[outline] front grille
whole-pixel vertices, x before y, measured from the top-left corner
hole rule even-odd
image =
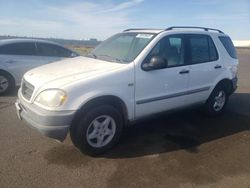
[[[23,80],[22,85],[22,89],[21,89],[23,97],[28,100],[30,100],[30,99],[32,95],[34,90],[34,86],[27,82],[28,81]]]

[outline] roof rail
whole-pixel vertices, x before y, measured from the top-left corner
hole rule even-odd
[[[149,28],[134,28],[130,29],[127,29],[122,32],[137,30],[160,30],[162,29]]]
[[[165,31],[174,29],[178,28],[176,29],[181,28],[186,28],[190,29],[188,28],[193,29],[202,29],[206,31],[213,30],[211,31],[216,31],[220,33],[221,33],[225,34],[220,30],[211,28],[202,27],[190,26],[173,26],[171,27],[167,27],[169,28],[165,29]]]

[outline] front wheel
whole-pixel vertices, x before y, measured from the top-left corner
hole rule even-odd
[[[120,137],[122,131],[123,125],[123,121],[121,113],[117,109],[112,106],[106,105],[102,106],[96,107],[88,111],[80,118],[74,123],[70,129],[71,138],[74,145],[80,149],[84,153],[92,155],[100,154],[108,150],[114,146],[118,141]]]
[[[224,111],[228,101],[228,94],[227,87],[223,87],[223,85],[218,85],[213,91],[207,101],[205,105],[205,110],[207,114],[207,115],[212,116],[216,116],[222,114]]]

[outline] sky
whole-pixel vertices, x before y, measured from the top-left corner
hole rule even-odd
[[[231,36],[232,40],[250,40],[250,0],[157,0],[91,0],[0,0],[0,35],[30,36],[33,37],[47,37],[73,39],[81,39],[96,38],[100,40],[104,40],[109,36],[128,28],[158,28],[163,29],[172,26],[199,26],[210,27],[220,29]]]

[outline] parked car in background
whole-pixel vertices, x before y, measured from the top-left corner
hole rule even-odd
[[[196,27],[171,27],[164,30],[130,29],[116,35],[106,40],[87,57],[79,57],[42,66],[29,71],[24,75],[16,104],[17,114],[19,118],[27,121],[30,126],[35,128],[49,137],[63,141],[69,131],[73,144],[85,153],[98,154],[106,151],[117,143],[125,126],[144,118],[163,112],[195,105],[202,105],[209,116],[218,116],[224,111],[230,95],[236,90],[238,62],[237,54],[230,37],[219,30],[215,29]]]
[[[48,41],[32,39],[7,39],[3,40],[0,40],[0,95],[6,94],[12,91],[15,87],[20,85],[21,79],[25,72],[33,68],[46,64],[60,60],[64,58],[71,58],[79,56],[77,53],[62,46],[56,43]]]

